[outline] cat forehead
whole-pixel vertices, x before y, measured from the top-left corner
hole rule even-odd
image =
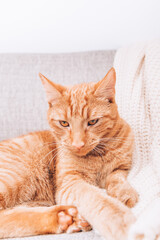
[[[99,118],[102,117],[107,114],[109,110],[106,105],[106,104],[101,103],[99,105],[98,103],[93,97],[90,101],[90,99],[83,99],[79,100],[82,102],[77,101],[76,103],[75,98],[72,104],[71,101],[71,100],[67,98],[66,98],[54,105],[50,112],[51,116],[52,117],[57,120],[64,120],[79,119],[79,120]]]
[[[95,118],[100,117],[105,114],[106,110],[106,104],[103,108],[103,103],[98,104],[97,100],[94,96],[94,89],[95,83],[84,83],[80,84],[67,87],[66,91],[64,92],[62,100],[61,100],[57,102],[52,110],[52,116],[57,119],[68,119],[77,118],[81,119]]]
[[[92,93],[93,93],[94,89],[95,83],[91,83],[93,82],[89,83],[83,83],[70,86],[67,87],[67,92],[66,90],[67,94],[68,94],[73,98],[85,97],[86,96]]]
[[[94,90],[94,83],[88,83],[90,84],[84,83],[76,85],[75,85],[68,88],[68,93],[67,93],[69,97],[69,101],[70,115],[74,116],[79,115],[85,117],[87,117],[88,107],[88,100],[91,96]]]

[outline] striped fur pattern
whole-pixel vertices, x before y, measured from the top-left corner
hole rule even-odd
[[[51,130],[47,131],[36,132],[6,141],[0,142],[0,237],[24,236],[49,233],[72,232],[83,230],[85,231],[91,228],[88,223],[94,228],[98,230],[101,235],[107,239],[112,239],[117,240],[126,238],[129,226],[133,223],[135,219],[131,212],[130,208],[134,206],[138,200],[138,196],[136,192],[127,181],[127,176],[132,164],[132,155],[134,138],[130,127],[124,120],[120,118],[115,100],[115,80],[116,82],[115,70],[112,68],[104,78],[97,83],[85,83],[69,87],[65,87],[54,83],[49,80],[40,73],[40,76],[46,92],[47,100],[49,104],[48,115],[48,120]],[[101,189],[106,189],[107,193],[103,193]]]

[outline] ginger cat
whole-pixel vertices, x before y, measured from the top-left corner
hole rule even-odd
[[[26,236],[39,234],[83,231],[90,230],[90,224],[93,228],[97,229],[100,234],[108,240],[113,240],[126,239],[129,226],[135,221],[134,217],[129,208],[134,206],[138,200],[138,196],[136,192],[127,181],[127,175],[132,165],[133,135],[130,127],[124,120],[120,118],[115,101],[115,87],[116,77],[115,70],[112,68],[104,78],[97,83],[84,83],[70,87],[66,87],[53,83],[41,74],[39,74],[45,89],[49,105],[48,116],[48,120],[51,130],[32,133],[0,143],[0,238]],[[106,189],[107,193],[103,193],[100,188]]]

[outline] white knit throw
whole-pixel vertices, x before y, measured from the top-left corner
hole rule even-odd
[[[133,209],[134,214],[138,217],[159,198],[160,200],[160,41],[154,41],[149,43],[136,45],[126,48],[119,49],[116,54],[114,64],[117,73],[116,94],[116,99],[120,115],[123,118],[129,123],[133,130],[135,135],[135,145],[133,157],[133,166],[128,178],[131,184],[138,192],[140,197],[137,205]]]

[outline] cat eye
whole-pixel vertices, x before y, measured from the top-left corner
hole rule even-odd
[[[100,119],[93,119],[95,120],[91,120],[88,122],[88,126],[95,125],[98,121]]]
[[[60,121],[58,122],[62,125],[61,126],[65,127],[69,127],[69,123],[66,121]]]

